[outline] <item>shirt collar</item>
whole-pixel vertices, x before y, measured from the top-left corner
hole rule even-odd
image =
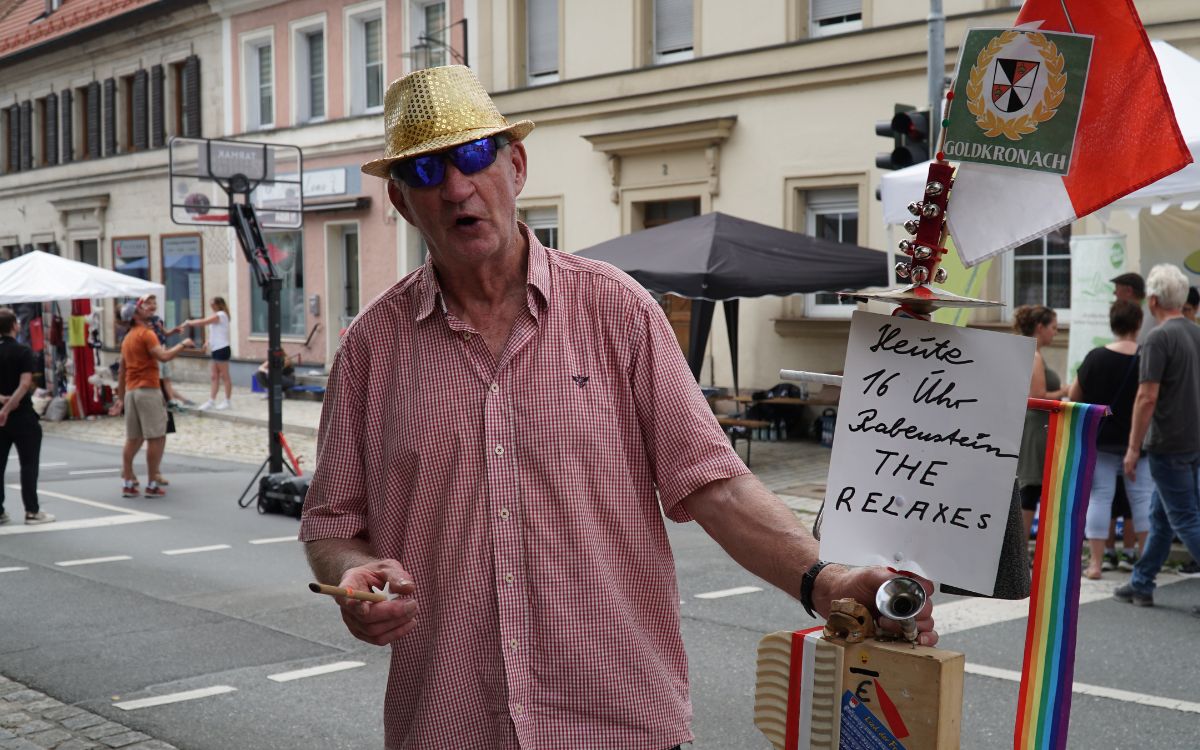
[[[526,236],[528,247],[527,278],[527,301],[531,315],[537,320],[541,311],[548,308],[551,290],[548,252],[525,223],[518,222],[519,229]],[[423,320],[433,313],[435,307],[445,313],[447,309],[434,266],[432,256],[428,256],[420,271],[417,285],[418,297],[416,317],[418,321]]]

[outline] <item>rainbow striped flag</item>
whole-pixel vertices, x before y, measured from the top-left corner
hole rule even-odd
[[[1048,434],[1031,597],[1014,739],[1014,750],[1062,750],[1066,747],[1071,703],[1081,569],[1081,549],[1084,533],[1084,524],[1096,459],[1096,439],[1101,419],[1109,412],[1107,406],[1065,402],[1042,402],[1036,406],[1051,409]]]

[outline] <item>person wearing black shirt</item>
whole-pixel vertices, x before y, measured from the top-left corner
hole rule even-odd
[[[1140,306],[1132,300],[1117,300],[1110,307],[1110,328],[1115,337],[1113,342],[1092,350],[1086,355],[1068,394],[1069,400],[1108,405],[1111,414],[1102,421],[1097,440],[1098,451],[1085,524],[1085,532],[1091,551],[1090,563],[1082,575],[1091,580],[1100,579],[1117,479],[1123,474],[1122,460],[1126,452],[1137,386],[1139,360],[1137,340],[1143,317]],[[1125,490],[1130,508],[1129,525],[1135,532],[1138,556],[1149,532],[1151,500],[1154,489],[1147,458],[1143,456],[1139,461],[1137,480],[1125,479]]]
[[[42,433],[38,416],[32,406],[31,394],[33,375],[37,368],[32,349],[16,342],[17,320],[15,313],[10,308],[0,308],[0,400],[3,404],[0,408],[0,476],[4,473],[11,447],[16,445],[20,467],[20,484],[26,524],[41,524],[54,521],[56,517],[40,510],[37,488],[38,473]],[[9,523],[10,517],[3,511],[4,487],[0,481],[0,524]]]

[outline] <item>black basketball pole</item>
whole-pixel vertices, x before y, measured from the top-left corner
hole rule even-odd
[[[266,250],[253,205],[249,201],[249,191],[245,192],[247,202],[230,204],[230,221],[235,230],[256,282],[261,290],[268,311],[268,356],[269,438],[268,467],[271,474],[283,472],[282,447],[279,437],[282,431],[282,382],[283,356],[281,338],[281,300],[282,278]]]

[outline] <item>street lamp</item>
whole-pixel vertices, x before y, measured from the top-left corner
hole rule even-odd
[[[469,66],[468,57],[468,19],[465,17],[431,33],[426,32],[419,35],[417,43],[413,45],[411,53],[414,60],[415,68],[420,69],[430,67],[432,50],[436,48],[448,51],[453,59],[465,66]],[[462,25],[463,41],[461,54],[445,41],[446,34],[454,27]]]

